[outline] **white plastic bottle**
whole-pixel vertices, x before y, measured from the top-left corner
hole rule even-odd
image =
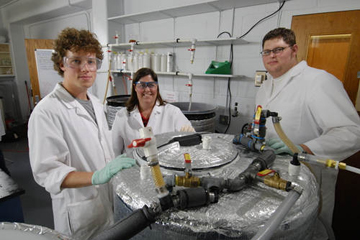
[[[161,64],[160,71],[163,72],[167,72],[167,55],[165,54],[161,54],[161,62],[160,66]]]
[[[151,57],[149,53],[144,53],[143,58],[143,67],[150,68],[151,66]]]
[[[152,66],[153,65],[152,69],[156,72],[159,72],[161,67],[161,55],[159,54],[154,54],[153,57],[153,62]]]
[[[167,55],[167,72],[173,72],[174,70],[174,53],[170,52],[168,52]]]

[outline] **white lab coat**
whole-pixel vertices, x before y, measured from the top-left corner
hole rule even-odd
[[[131,142],[132,140],[140,138],[139,129],[144,127],[139,110],[136,106],[133,111],[129,113],[125,108],[120,109],[116,114],[114,122],[112,126],[112,136],[115,155],[118,155],[125,152],[129,152],[133,149],[126,148]],[[181,127],[187,125],[191,126],[190,122],[181,111],[178,107],[170,104],[166,104],[162,106],[160,106],[158,101],[153,109],[148,122],[147,127],[152,127],[154,135],[163,133],[170,132],[180,131]]]
[[[272,88],[272,78],[265,81],[258,91],[256,98],[256,106],[261,105],[265,109],[276,112],[282,117],[280,124],[285,133],[294,144],[306,144],[316,156],[339,160],[343,160],[360,150],[360,119],[341,82],[332,75],[322,70],[309,67],[305,61],[301,61],[287,73],[287,77],[281,81],[280,85],[276,87],[275,92],[270,96]],[[270,117],[266,122],[266,139],[270,138],[277,137]]]
[[[271,95],[273,80],[271,76],[263,84],[257,92],[256,101],[256,106],[260,105],[265,109],[276,112],[282,117],[280,124],[284,132],[294,144],[304,144],[309,147],[314,154],[319,157],[337,160],[343,160],[360,150],[360,119],[354,107],[340,81],[332,75],[325,71],[309,67],[305,61],[302,61],[282,76],[284,77],[276,87],[273,94]],[[327,226],[331,226],[335,194],[335,187],[337,175],[337,171],[333,169],[323,169],[313,166],[313,171],[321,184],[322,202],[322,209],[320,217]],[[278,137],[274,129],[271,117],[266,120],[266,139]]]
[[[52,92],[39,102],[32,113],[28,125],[28,133],[30,161],[35,181],[46,189],[51,195],[54,218],[55,230],[67,235],[71,235],[75,239],[87,239],[113,224],[113,204],[111,186],[108,184],[78,188],[72,188],[60,189],[62,182],[69,172],[76,171],[82,171],[91,172],[103,168],[107,162],[111,161],[114,157],[112,149],[110,133],[103,109],[103,105],[92,95],[87,93],[93,105],[96,117],[96,123],[82,105],[71,96],[61,85],[57,84]]]

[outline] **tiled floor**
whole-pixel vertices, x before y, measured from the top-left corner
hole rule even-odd
[[[35,225],[44,226],[52,229],[54,228],[53,221],[53,216],[51,204],[51,199],[49,193],[35,182],[32,174],[29,160],[29,156],[27,140],[26,136],[21,136],[18,140],[10,142],[0,142],[0,147],[3,152],[6,165],[13,179],[21,188],[25,190],[25,193],[20,197],[22,205],[25,223]]]

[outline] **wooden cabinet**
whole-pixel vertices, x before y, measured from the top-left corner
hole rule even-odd
[[[0,44],[0,76],[12,76],[13,74],[12,63],[11,59],[10,48],[9,44],[3,43],[5,44]]]

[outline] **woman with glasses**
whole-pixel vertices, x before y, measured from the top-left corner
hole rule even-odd
[[[169,132],[179,131],[194,132],[194,130],[189,120],[184,115],[179,108],[173,105],[165,103],[160,95],[157,74],[149,68],[141,68],[136,72],[132,81],[132,90],[130,98],[126,103],[126,107],[117,112],[112,128],[112,133],[113,145],[115,154],[119,154],[130,150],[126,148],[131,142],[132,140],[140,138],[139,129],[145,127],[152,127],[153,133],[158,134]]]
[[[132,167],[136,160],[122,156],[114,158],[110,133],[102,105],[98,99],[87,91],[94,83],[96,76],[96,71],[100,68],[103,57],[102,48],[95,35],[86,30],[79,30],[72,28],[65,28],[54,42],[54,52],[52,56],[55,70],[63,77],[63,81],[55,86],[54,90],[42,99],[36,106],[31,115],[28,126],[29,156],[34,178],[37,183],[45,188],[51,195],[55,230],[74,239],[88,239],[112,225],[114,221],[112,187],[108,182],[120,169]]]

